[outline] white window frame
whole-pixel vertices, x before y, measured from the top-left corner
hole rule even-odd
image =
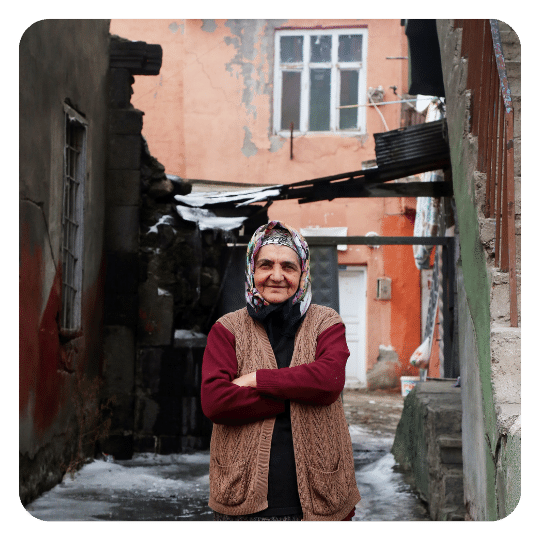
[[[62,298],[61,327],[62,331],[68,333],[81,331],[81,314],[83,271],[83,246],[84,202],[85,185],[87,165],[87,121],[82,115],[64,103],[64,119],[65,125],[64,138],[64,158],[62,212],[62,239],[61,250],[62,272]],[[70,130],[77,134],[77,146],[73,147],[69,143]]]
[[[330,133],[336,133],[343,136],[358,136],[366,133],[366,110],[367,72],[366,66],[368,35],[367,28],[334,28],[329,29],[319,28],[315,29],[296,29],[276,30],[275,36],[274,77],[274,133],[283,136],[290,134],[290,127],[281,125],[282,71],[301,71],[300,126],[295,126],[293,133],[300,134],[326,135]],[[330,121],[330,131],[309,131],[309,110],[310,68],[331,68]],[[356,129],[339,129],[339,122],[340,70],[359,70],[358,93],[358,116]],[[362,60],[355,62],[338,62],[338,44],[340,35],[362,35]],[[322,63],[310,63],[309,58],[310,37],[314,35],[332,35],[332,55],[331,62]],[[303,62],[281,64],[280,41],[281,36],[303,36]]]

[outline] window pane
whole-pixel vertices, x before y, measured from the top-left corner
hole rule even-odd
[[[280,57],[282,63],[287,63],[302,62],[303,58],[303,36],[283,36],[280,40]]]
[[[356,62],[362,60],[362,35],[339,35],[338,57],[338,61],[343,62]]]
[[[328,131],[330,127],[330,69],[312,69],[310,72],[310,104],[309,131]]]
[[[358,84],[359,74],[357,70],[340,71],[340,104],[341,106],[358,104]],[[357,128],[358,108],[340,109],[340,120],[339,125],[340,129]]]
[[[318,36],[311,36],[311,49],[310,62],[327,62],[331,61],[331,36],[316,35]]]
[[[296,129],[300,129],[300,90],[301,72],[284,71],[282,75],[282,88],[281,129],[290,129],[291,122],[293,122]]]

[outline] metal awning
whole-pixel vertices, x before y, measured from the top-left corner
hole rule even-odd
[[[386,183],[395,180],[403,179],[421,173],[450,167],[450,154],[446,119],[433,121],[374,135],[377,167],[289,184],[282,187],[281,194],[275,199],[299,199],[299,203],[347,197],[439,197],[452,195],[452,185],[448,182],[400,182]]]
[[[180,203],[176,210],[185,219],[202,223],[216,217],[219,212],[224,218],[229,210],[236,210],[233,215],[237,217],[239,207],[263,202],[268,205],[277,200],[297,199],[299,203],[303,203],[340,198],[391,197],[440,197],[453,196],[452,183],[445,181],[422,182],[414,181],[399,181],[420,173],[447,168],[451,165],[446,120],[442,119],[374,135],[377,167],[349,172],[282,185],[271,185],[238,191],[222,192],[193,193],[183,196],[178,195],[174,198]],[[229,229],[237,228],[239,224],[231,222]]]

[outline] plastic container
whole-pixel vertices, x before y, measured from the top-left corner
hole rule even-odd
[[[419,381],[420,383],[420,376],[401,376],[401,392],[403,397],[406,397],[414,388]]]

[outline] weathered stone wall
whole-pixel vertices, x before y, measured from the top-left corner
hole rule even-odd
[[[105,246],[107,265],[105,291],[104,340],[104,361],[103,374],[105,382],[103,400],[113,399],[110,409],[111,424],[107,436],[100,444],[100,451],[124,459],[132,457],[135,402],[135,374],[136,340],[138,319],[139,253],[139,236],[142,140],[141,136],[143,112],[133,108],[131,101],[133,74],[158,75],[161,61],[161,47],[140,42],[129,42],[114,35],[111,39],[110,62],[110,84],[108,100],[109,136],[106,205],[106,223]]]
[[[151,156],[147,147],[143,145],[141,176],[141,208],[139,266],[139,306],[138,310],[136,374],[135,451],[154,451],[160,453],[178,452],[208,447],[212,424],[203,416],[200,404],[200,385],[202,362],[207,333],[215,318],[221,283],[222,252],[225,248],[225,242],[220,232],[200,231],[196,224],[182,220],[175,210],[174,194],[185,195],[191,191],[191,185],[178,178],[168,178],[162,165]]]
[[[20,258],[19,323],[20,327],[19,378],[19,476],[21,501],[25,504],[60,481],[68,468],[76,468],[92,450],[91,437],[83,435],[84,430],[93,433],[94,425],[85,421],[84,414],[97,405],[97,385],[102,355],[101,329],[103,313],[102,299],[104,265],[103,252],[105,180],[107,136],[107,102],[109,47],[109,20],[44,20],[35,23],[25,31],[20,41],[19,130],[19,202]],[[86,169],[83,198],[82,246],[81,330],[75,335],[68,335],[60,330],[62,303],[62,217],[65,137],[66,123],[64,108],[67,104],[89,123],[86,132]]]
[[[103,399],[113,399],[109,435],[100,443],[100,451],[125,460],[137,452],[177,452],[209,446],[211,424],[202,413],[199,399],[202,359],[208,330],[219,315],[218,304],[220,297],[227,239],[218,231],[201,231],[196,224],[182,220],[176,211],[174,195],[185,195],[191,191],[191,185],[180,178],[166,175],[164,166],[153,157],[142,135],[143,113],[131,106],[133,75],[156,75],[160,70],[161,52],[160,46],[130,41],[113,35],[111,54],[110,135],[107,201],[107,274],[105,299],[104,376],[106,383]]]

